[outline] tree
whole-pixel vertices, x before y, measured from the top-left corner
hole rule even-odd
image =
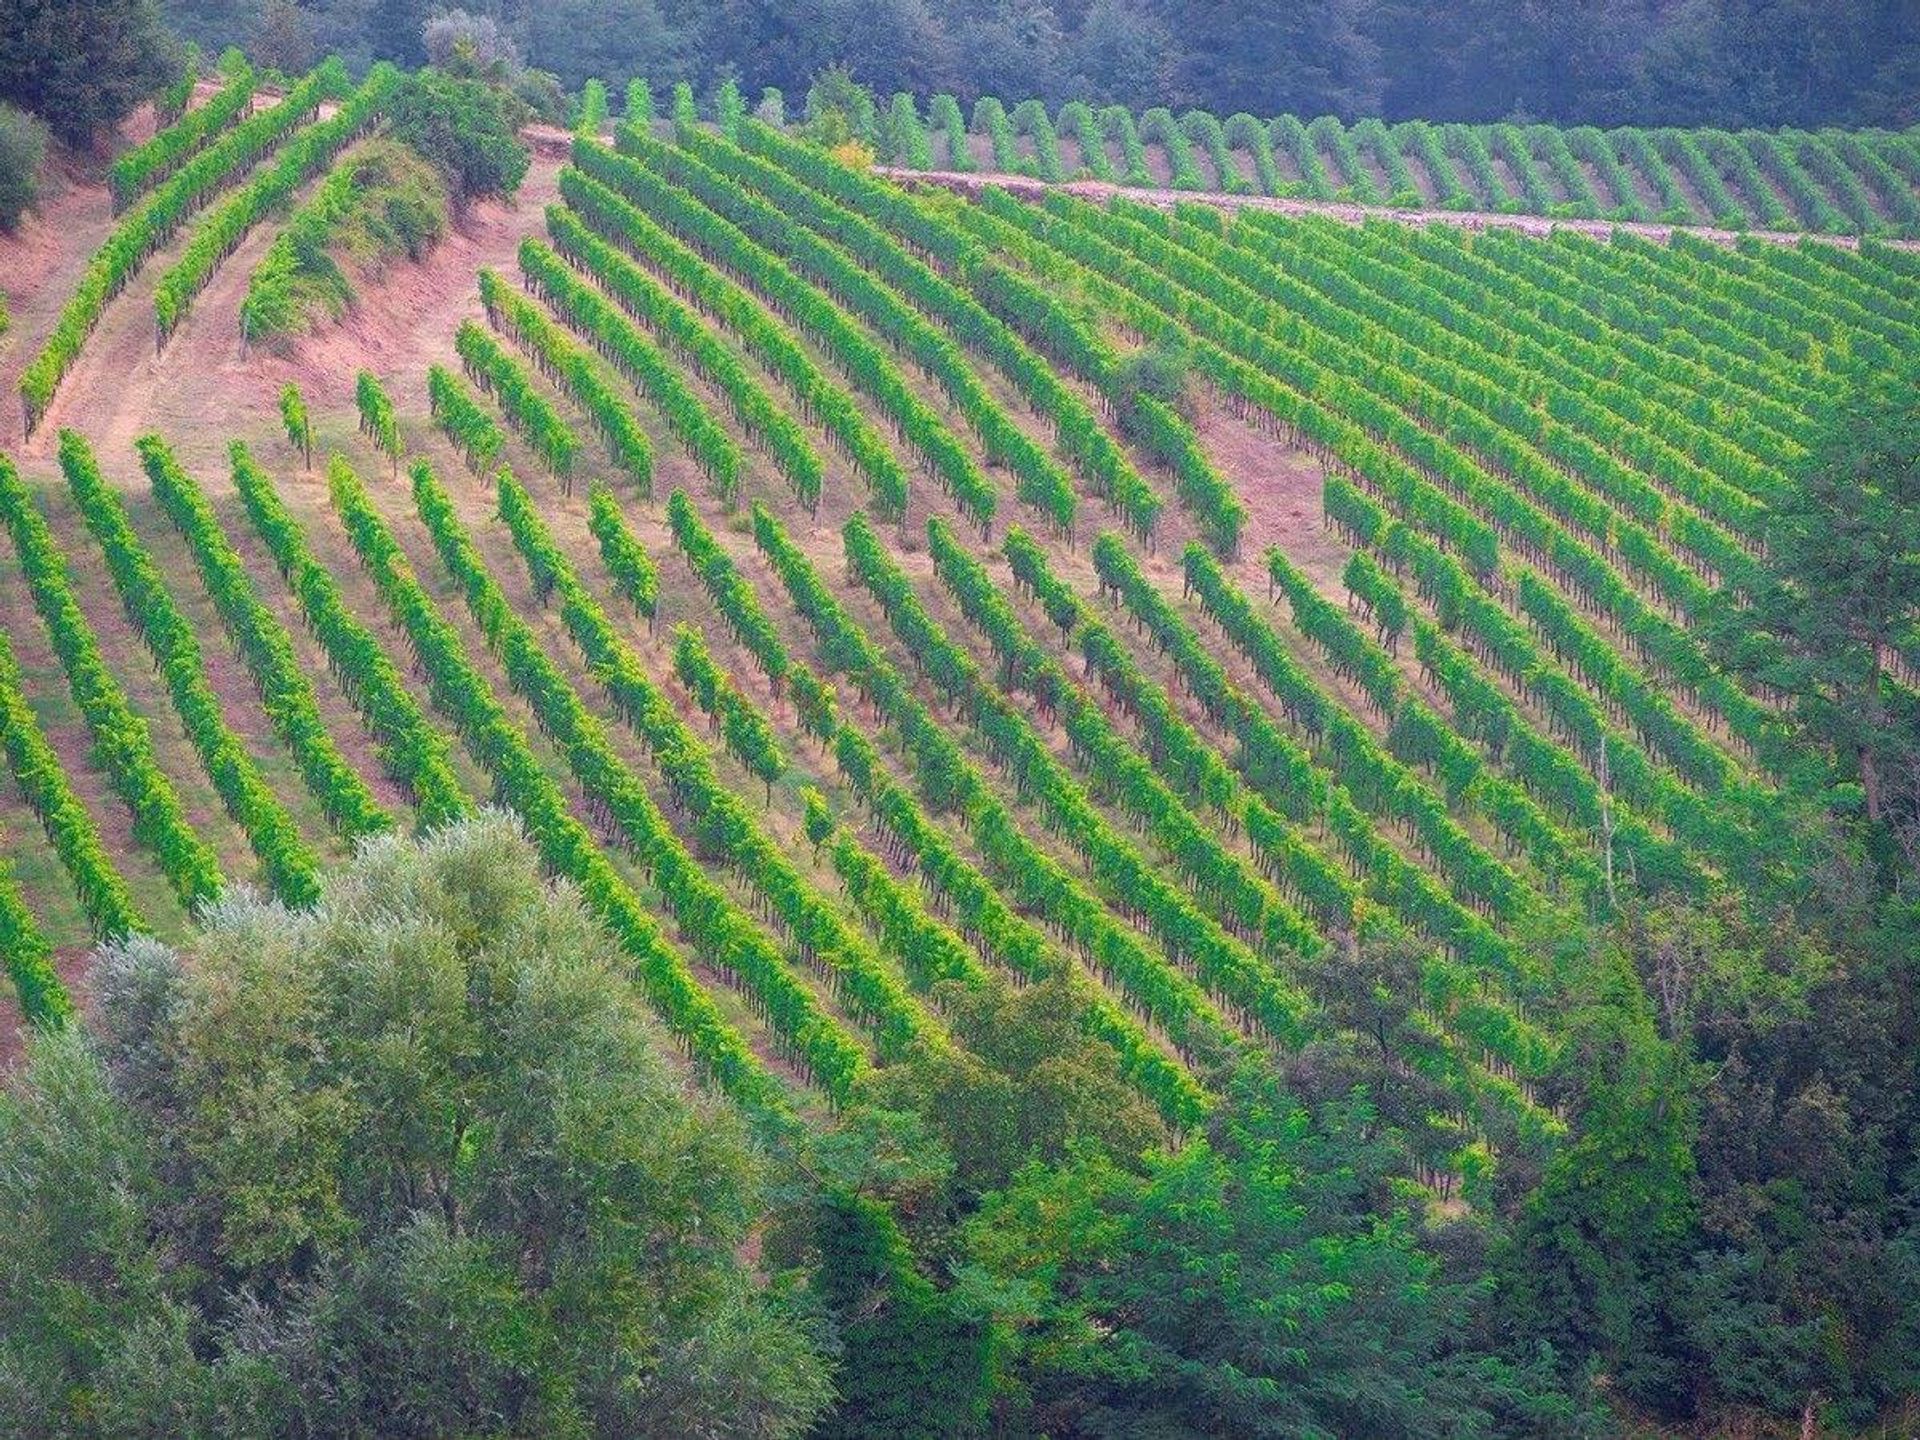
[[[851,141],[871,143],[879,111],[873,93],[855,79],[851,70],[843,65],[834,65],[814,76],[807,91],[805,106],[805,135],[822,148],[834,149]]]
[[[576,91],[588,78],[600,77],[612,82],[624,76],[668,77],[686,71],[686,37],[662,10],[678,13],[683,7],[663,7],[654,0],[550,0],[526,7],[523,31],[529,50],[543,68],[556,72],[564,88]]]
[[[918,1269],[897,1220],[885,1203],[856,1193],[841,1191],[824,1193],[817,1205],[816,1242],[819,1248],[815,1283],[821,1303],[836,1320],[847,1359],[838,1378],[839,1398],[827,1429],[834,1436],[880,1440],[909,1435],[958,1436],[979,1433],[987,1416],[997,1347],[991,1318],[970,1312],[962,1297],[938,1290]]]
[[[0,99],[10,100],[40,116],[60,139],[75,146],[92,144],[101,131],[117,126],[136,106],[181,73],[181,52],[163,26],[155,0],[0,0]]]
[[[35,205],[38,195],[38,170],[43,158],[48,135],[47,127],[33,116],[8,104],[0,103],[0,232],[16,229],[24,214]]]
[[[1451,1167],[1462,1140],[1458,1128],[1444,1119],[1457,1102],[1434,1076],[1444,1071],[1444,1045],[1418,1007],[1433,946],[1410,935],[1366,934],[1353,947],[1333,946],[1303,962],[1302,979],[1327,1009],[1330,1034],[1303,1049],[1288,1067],[1289,1079],[1302,1098],[1334,1100],[1364,1088],[1380,1127],[1396,1132],[1406,1150],[1443,1194],[1450,1194],[1455,1180]],[[1478,1118],[1483,1132],[1500,1124],[1502,1117],[1492,1112]]]
[[[1861,1427],[1920,1383],[1920,1235],[1911,1137],[1920,1130],[1920,1063],[1910,1039],[1920,971],[1920,910],[1894,902],[1875,917],[1873,895],[1851,891],[1769,920],[1752,916],[1744,903],[1629,910],[1620,927],[1621,942],[1656,1001],[1663,1035],[1693,1056],[1698,1122],[1692,1142],[1699,1223],[1689,1254],[1658,1279],[1677,1327],[1668,1340],[1689,1370],[1699,1408],[1710,1417],[1758,1412],[1788,1423],[1825,1408],[1845,1427]]]
[[[1350,119],[1377,112],[1381,95],[1376,45],[1365,24],[1375,6],[1368,0],[1331,0],[1315,5],[1281,4],[1249,8],[1218,0],[1200,0],[1182,7],[1180,24],[1188,35],[1233,35],[1233,44],[1192,46],[1176,62],[1173,79],[1176,100],[1224,115],[1241,109],[1263,117],[1289,111],[1309,117],[1329,112]]]
[[[320,51],[316,28],[312,16],[293,0],[264,0],[251,33],[248,49],[261,67],[296,75],[310,68],[319,57]]]
[[[953,981],[941,987],[941,1007],[963,1049],[929,1054],[890,1069],[872,1083],[869,1095],[884,1107],[926,1114],[954,1159],[959,1198],[1002,1185],[1029,1160],[1056,1161],[1075,1148],[1129,1159],[1147,1149],[1162,1135],[1155,1115],[1116,1073],[1113,1050],[1087,1033],[1087,999],[1064,977],[1052,977],[1021,988],[989,983],[974,989]]]
[[[826,1405],[826,1364],[783,1276],[757,1285],[737,1257],[761,1211],[764,1169],[731,1115],[692,1095],[658,1026],[640,1008],[611,941],[571,889],[548,884],[515,821],[493,813],[415,841],[392,836],[367,845],[307,914],[241,896],[216,906],[184,954],[142,938],[105,950],[97,963],[98,1041],[76,1028],[34,1043],[27,1068],[0,1102],[0,1218],[9,1260],[0,1270],[0,1430],[11,1433],[370,1434],[798,1434]]]
[[[461,65],[474,78],[507,79],[520,68],[522,61],[519,50],[494,17],[487,15],[475,16],[462,8],[436,14],[426,22],[422,30],[422,43],[430,65],[449,70]]]
[[[1235,1083],[1207,1133],[1136,1168],[1083,1152],[1057,1167],[1030,1166],[965,1225],[966,1280],[999,1299],[1019,1333],[1010,1360],[1008,1433],[1403,1437],[1489,1433],[1498,1409],[1514,1433],[1582,1435],[1586,1418],[1524,1369],[1488,1366],[1453,1349],[1470,1322],[1473,1289],[1445,1272],[1406,1214],[1379,1208],[1395,1156],[1377,1140],[1365,1100],[1355,1096],[1312,1112],[1252,1066]],[[1519,1416],[1552,1415],[1529,1432]]]
[[[1694,1140],[1697,1127],[1690,1053],[1658,1035],[1652,1006],[1626,955],[1612,944],[1574,938],[1564,945],[1559,971],[1572,977],[1565,1040],[1550,1087],[1553,1099],[1574,1116],[1571,1134],[1551,1157],[1539,1187],[1528,1197],[1498,1264],[1506,1322],[1527,1347],[1548,1347],[1571,1367],[1603,1365],[1616,1389],[1634,1403],[1675,1416],[1691,1411],[1698,1359],[1685,1341],[1673,1283],[1697,1237]]]
[[[1095,0],[1075,34],[1071,52],[1076,72],[1072,88],[1076,97],[1095,105],[1119,103],[1135,106],[1165,89],[1161,81],[1167,57],[1176,50],[1165,23],[1159,17],[1119,0]]]
[[[1920,766],[1920,717],[1899,706],[1888,670],[1897,655],[1913,656],[1920,645],[1920,370],[1859,387],[1833,408],[1799,475],[1768,511],[1765,577],[1747,612],[1730,614],[1719,627],[1719,644],[1734,664],[1792,698],[1804,723],[1857,769],[1868,821],[1911,824],[1911,816],[1889,814],[1888,771]],[[1903,779],[1896,787],[1903,796],[1913,787]]]

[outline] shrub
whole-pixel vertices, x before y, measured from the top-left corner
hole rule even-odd
[[[387,262],[402,256],[418,260],[444,235],[448,220],[448,194],[439,172],[416,152],[391,140],[379,138],[347,157],[304,205],[297,209],[253,276],[241,312],[244,333],[253,343],[304,331],[322,312],[338,319],[353,296],[352,279],[343,261],[361,274],[376,273]]]
[[[0,230],[13,231],[27,210],[35,204],[38,191],[38,171],[48,138],[47,129],[38,119],[8,104],[0,103]]]
[[[517,139],[519,105],[510,96],[487,84],[429,70],[407,77],[391,104],[392,133],[430,159],[448,179],[456,199],[462,203],[486,195],[511,196],[518,188],[529,165],[529,154]]]
[[[517,47],[498,21],[490,16],[472,14],[463,9],[454,9],[427,19],[422,29],[422,43],[430,63],[442,69],[459,70],[478,76],[494,75],[503,80],[512,77],[521,68],[521,56]]]
[[[535,68],[526,68],[516,72],[509,88],[514,99],[526,107],[532,119],[555,125],[563,124],[567,116],[567,98],[558,76],[551,71]]]
[[[829,149],[851,140],[870,141],[875,128],[877,107],[872,93],[857,81],[846,66],[833,66],[818,73],[811,82],[805,102],[806,135],[816,144]]]
[[[740,1259],[769,1173],[731,1114],[691,1093],[670,1058],[671,1042],[637,1001],[613,941],[570,887],[548,885],[517,822],[495,812],[416,839],[374,839],[302,914],[244,896],[214,906],[181,954],[145,938],[106,948],[99,959],[99,1038],[74,1026],[34,1042],[28,1066],[0,1096],[0,1219],[10,1247],[0,1278],[0,1431],[13,1434],[801,1434],[827,1404],[827,1367],[785,1284],[757,1285]]]

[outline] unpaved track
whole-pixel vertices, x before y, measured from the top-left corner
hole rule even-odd
[[[13,325],[0,340],[0,446],[11,450],[21,443],[24,419],[18,389],[22,373],[45,342],[94,255],[114,227],[110,195],[105,186],[70,173],[56,182],[61,188],[23,221],[17,234],[0,238],[0,289],[7,297]]]
[[[168,434],[199,425],[214,415],[203,402],[210,384],[217,394],[230,388],[241,365],[237,315],[252,272],[272,242],[278,226],[266,224],[257,227],[219,267],[165,347],[157,350],[153,296],[159,281],[192,232],[188,229],[169,250],[150,259],[129,287],[109,305],[31,439],[20,450],[23,457],[37,460],[54,454],[59,428],[71,427],[84,432],[111,471],[129,454],[134,440],[153,429]]]
[[[419,388],[428,359],[446,360],[459,319],[479,312],[475,275],[482,264],[512,272],[520,238],[541,228],[544,205],[556,195],[557,162],[537,156],[515,205],[477,204],[424,262],[394,264],[380,278],[364,283],[345,321],[291,346],[284,355],[242,345],[238,316],[253,272],[284,224],[279,216],[257,227],[221,265],[163,349],[156,350],[152,292],[190,230],[145,265],[132,284],[110,304],[32,439],[19,445],[17,403],[13,412],[15,455],[36,470],[54,455],[61,426],[78,428],[92,441],[110,478],[134,484],[133,441],[152,430],[166,436],[190,469],[218,472],[230,439],[276,429],[277,395],[290,378],[308,390],[310,403],[328,411],[351,407],[354,374],[362,366],[403,389]]]
[[[1100,203],[1119,196],[1149,205],[1169,207],[1182,203],[1210,205],[1229,210],[1253,209],[1298,216],[1324,216],[1358,225],[1370,220],[1387,220],[1410,225],[1448,225],[1467,230],[1509,229],[1540,236],[1567,230],[1604,239],[1621,232],[1665,244],[1676,232],[1730,247],[1744,237],[1788,246],[1808,239],[1852,250],[1858,247],[1858,237],[1761,230],[1737,231],[1708,227],[1518,215],[1491,212],[1399,208],[1198,191],[1130,187],[1103,181],[1044,182],[1030,177],[992,172],[925,171],[876,166],[874,172],[902,184],[939,188],[970,197],[989,187],[1001,188],[1021,200],[1036,201],[1055,191]],[[1920,240],[1881,239],[1877,243],[1904,250],[1920,250]]]

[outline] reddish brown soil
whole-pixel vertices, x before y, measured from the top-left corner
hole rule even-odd
[[[1371,149],[1357,151],[1362,170],[1366,173],[1381,196],[1391,196],[1393,188],[1384,167]]]
[[[1215,397],[1203,393],[1196,403],[1194,428],[1204,447],[1224,475],[1231,476],[1247,514],[1242,547],[1243,562],[1264,574],[1261,557],[1269,546],[1276,546],[1317,580],[1336,582],[1347,552],[1325,529],[1322,519],[1323,467],[1310,455],[1290,445],[1286,440],[1237,417]]]
[[[1274,165],[1280,178],[1284,183],[1295,184],[1302,182],[1302,174],[1297,161],[1291,150],[1276,144],[1273,148]]]
[[[41,172],[42,202],[13,235],[0,235],[0,290],[6,294],[14,323],[0,342],[0,446],[14,447],[21,441],[22,418],[16,393],[21,372],[41,347],[91,259],[114,225],[110,195],[104,182],[105,156],[81,154],[57,148]],[[127,148],[151,137],[155,129],[152,106],[143,104],[122,124],[118,147]],[[197,106],[220,87],[204,81],[193,98]]]
[[[1690,176],[1683,167],[1670,161],[1668,167],[1674,179],[1677,188],[1697,217],[1710,221],[1714,218]],[[1790,214],[1793,207],[1789,206]]]
[[[1490,156],[1493,172],[1508,195],[1516,198],[1524,196],[1524,189],[1510,164],[1503,155]]]
[[[363,285],[345,320],[301,341],[284,356],[257,350],[248,365],[266,382],[255,385],[253,399],[265,413],[274,411],[280,389],[289,381],[299,384],[314,412],[352,409],[355,372],[368,368],[398,391],[423,390],[428,364],[449,362],[460,321],[481,316],[475,277],[481,267],[517,275],[517,251],[523,237],[541,231],[545,206],[557,197],[558,162],[543,153],[537,155],[514,204],[491,202],[475,205],[422,264],[396,266],[380,278]]]
[[[557,194],[558,159],[540,147],[518,203],[475,205],[428,261],[398,266],[366,284],[343,324],[294,345],[283,355],[242,349],[237,314],[251,274],[279,227],[262,226],[225,262],[163,352],[154,352],[152,288],[178,246],[153,258],[132,285],[111,304],[32,442],[22,444],[14,387],[113,221],[106,188],[76,165],[19,235],[0,243],[0,283],[7,291],[15,323],[0,348],[0,440],[31,475],[46,473],[60,425],[78,426],[94,442],[108,476],[139,493],[145,488],[130,446],[138,435],[157,429],[174,442],[182,459],[223,502],[226,443],[237,435],[256,440],[276,433],[278,392],[290,378],[303,385],[317,414],[351,412],[353,376],[360,367],[373,368],[399,390],[419,390],[429,360],[446,360],[460,319],[479,313],[474,274],[482,265],[511,270],[520,239],[540,228],[545,204]],[[114,854],[134,857],[129,818],[88,761],[84,726],[48,725],[48,734]],[[210,677],[251,751],[275,746],[245,672],[216,635],[203,646]],[[23,666],[50,664],[24,593],[0,584],[0,618],[14,635]],[[330,712],[335,738],[384,799],[395,799],[357,722]],[[69,986],[84,994],[89,950],[77,947],[59,958]],[[18,1053],[16,1016],[0,1007],[0,1064]],[[119,617],[105,604],[88,606],[97,624],[111,631]],[[330,686],[322,685],[322,703],[336,713]]]
[[[482,265],[511,270],[521,237],[539,228],[545,204],[556,195],[557,162],[539,157],[513,206],[492,202],[475,205],[424,262],[398,265],[363,286],[344,322],[291,345],[285,354],[243,345],[237,317],[253,270],[272,242],[277,227],[261,226],[221,267],[163,351],[155,353],[151,297],[157,261],[110,308],[56,398],[47,419],[21,453],[29,457],[50,456],[60,425],[80,426],[95,444],[110,474],[130,473],[123,462],[137,436],[155,429],[174,441],[184,464],[219,470],[229,438],[275,430],[279,392],[289,380],[299,383],[316,413],[352,408],[354,376],[363,367],[404,388],[420,387],[428,361],[447,358],[460,319],[480,314],[474,276]]]
[[[1611,210],[1631,201],[1633,196],[1616,196],[1597,166],[1587,159],[1575,156],[1575,164],[1581,174],[1586,178],[1588,185],[1604,210]]]
[[[24,219],[16,234],[0,237],[0,291],[5,291],[13,325],[0,340],[0,446],[11,448],[21,440],[22,416],[17,390],[20,376],[51,332],[61,310],[77,286],[91,258],[112,228],[111,200],[105,186],[62,163],[48,172],[41,207]]]

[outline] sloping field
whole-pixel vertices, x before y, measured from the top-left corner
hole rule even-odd
[[[285,195],[306,192],[378,104],[377,89],[316,105],[271,144],[229,146],[223,206],[155,241],[95,311],[0,471],[7,788],[0,802],[8,965],[29,1011],[63,1005],[94,934],[179,931],[189,908],[242,883],[298,903],[358,837],[503,803],[622,939],[638,985],[705,1076],[761,1118],[821,1120],[892,1068],[939,1056],[992,1069],[948,1024],[953,996],[992,977],[1065,978],[1116,1073],[1177,1130],[1208,1112],[1233,1065],[1364,1024],[1339,963],[1364,935],[1413,936],[1419,1024],[1397,1059],[1443,1095],[1417,1140],[1423,1179],[1442,1197],[1484,1181],[1490,1156],[1543,1153],[1562,1123],[1535,1086],[1557,1052],[1560,982],[1538,937],[1642,895],[1770,901],[1791,784],[1826,759],[1763,695],[1713,668],[1695,627],[1752,585],[1764,517],[1811,438],[1809,415],[1853,376],[1920,351],[1913,257],[1892,248],[1507,233],[1079,197],[906,191],[746,122],[736,136],[620,134],[536,163],[516,206],[480,206],[430,259],[368,287],[345,322],[276,356],[242,346],[237,309]]]

